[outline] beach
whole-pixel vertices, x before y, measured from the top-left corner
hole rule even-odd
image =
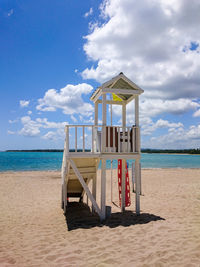
[[[69,204],[66,218],[60,206],[61,196],[61,182],[60,173],[55,171],[0,172],[0,232],[0,266],[78,266],[200,266],[200,169],[142,169],[142,181],[141,216],[135,216],[135,194],[131,194],[131,205],[124,214],[120,213],[118,196],[116,170],[113,175],[113,194],[112,215],[102,225],[97,215],[91,213],[88,206],[73,202]],[[107,170],[107,205],[110,205],[111,198],[110,189],[111,185],[110,176],[111,171]],[[100,182],[100,171],[98,171],[97,184],[99,188]]]

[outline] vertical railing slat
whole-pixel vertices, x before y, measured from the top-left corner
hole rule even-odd
[[[92,126],[92,151],[94,154],[94,126]]]
[[[75,126],[75,152],[77,152],[77,126]]]
[[[69,153],[69,128],[70,127],[66,126],[66,153]]]
[[[83,144],[83,152],[85,152],[85,126],[82,126],[82,130]]]
[[[127,136],[128,134],[127,139],[127,151],[129,154],[130,150],[130,127],[127,127]]]
[[[125,152],[125,127],[122,127],[122,131],[123,129],[122,134],[122,151]]]
[[[135,152],[135,127],[132,127],[132,152]]]

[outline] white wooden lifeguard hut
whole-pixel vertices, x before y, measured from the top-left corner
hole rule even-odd
[[[125,211],[125,183],[126,161],[130,159],[135,161],[135,166],[134,176],[135,184],[135,196],[136,213],[140,214],[140,188],[141,184],[140,155],[140,138],[139,115],[139,95],[144,92],[142,89],[130,80],[122,73],[101,85],[92,95],[90,99],[94,102],[95,112],[94,125],[66,125],[65,129],[66,135],[63,157],[62,170],[62,207],[66,213],[68,199],[72,197],[82,199],[85,192],[92,203],[92,210],[97,212],[101,220],[106,219],[106,160],[116,160],[121,159],[122,165],[121,211]],[[109,105],[122,105],[122,126],[116,126],[112,124],[112,114],[106,114],[109,112],[112,113],[111,109],[108,109]],[[134,101],[134,106],[133,119],[135,123],[131,126],[127,126],[126,121],[126,106],[130,101]],[[96,193],[97,187],[96,178],[100,160],[101,162],[101,199],[99,205],[96,200]],[[99,105],[102,105],[102,124],[98,124],[100,120],[98,116]],[[107,122],[107,115],[110,115],[111,119],[110,126]],[[88,184],[92,179],[92,190],[90,191]]]

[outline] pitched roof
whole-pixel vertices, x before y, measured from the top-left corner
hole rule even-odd
[[[94,91],[90,99],[93,100],[96,95],[97,95],[99,91],[103,90],[105,88],[121,89],[122,91],[126,89],[133,90],[133,95],[137,95],[143,93],[144,91],[137,85],[129,79],[121,72],[120,74],[114,77],[110,80],[104,83]],[[128,100],[131,96],[130,94],[116,93],[116,95],[117,95],[124,100]]]

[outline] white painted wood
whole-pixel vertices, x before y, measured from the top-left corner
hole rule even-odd
[[[110,121],[111,119],[110,124],[112,127],[112,103],[110,106]],[[110,100],[112,101],[113,100],[112,93],[110,96]]]
[[[125,150],[125,127],[122,127],[122,151],[124,154]]]
[[[82,126],[82,130],[83,144],[83,152],[85,152],[85,126]]]
[[[67,189],[65,181],[63,185],[63,190],[64,204],[64,214],[66,214],[67,204]]]
[[[108,104],[119,105],[121,105],[124,103],[122,102],[123,100],[122,98],[122,101],[106,100],[107,105]],[[98,100],[94,103],[97,103],[101,104],[102,102],[102,100]],[[119,96],[119,98],[120,98],[120,97]],[[127,102],[126,101],[126,103],[127,103]]]
[[[137,95],[135,98],[135,125],[138,126],[139,126],[139,98]]]
[[[113,202],[113,160],[111,160],[111,202]]]
[[[134,168],[135,164],[136,163],[132,162],[132,182],[133,192],[135,192],[135,173]]]
[[[140,213],[140,176],[139,178],[140,174],[139,165],[139,161],[137,158],[135,161],[135,189],[136,193],[135,196],[136,210],[136,214],[139,215]]]
[[[77,152],[77,127],[75,127],[75,152]]]
[[[92,180],[92,194],[94,199],[96,200],[96,177],[97,179],[96,175],[97,174],[95,174]],[[94,213],[95,209],[95,208],[93,204],[92,205],[92,210]]]
[[[139,117],[139,100],[138,96],[143,92],[139,87],[130,81],[127,77],[120,73],[118,76],[104,84],[93,94],[91,98],[95,104],[95,108],[94,125],[67,125],[66,128],[66,138],[62,166],[62,194],[63,194],[62,198],[65,202],[65,210],[66,212],[67,200],[67,192],[72,192],[70,191],[71,186],[69,182],[74,183],[78,183],[81,190],[82,190],[81,184],[92,203],[92,209],[97,211],[102,221],[106,216],[106,159],[114,160],[115,159],[122,159],[123,168],[122,169],[122,211],[125,210],[125,187],[126,179],[125,175],[126,169],[126,159],[135,159],[135,168],[136,198],[136,214],[140,213],[141,177],[140,154],[140,140]],[[113,118],[112,105],[110,109],[111,115],[110,113],[111,119],[110,123],[113,128],[113,136],[111,136],[110,127],[108,129],[108,148],[106,152],[106,128],[107,122],[106,120],[107,104],[112,104],[122,105],[122,125],[116,127],[118,134],[118,152],[115,151],[115,128],[112,121]],[[88,161],[89,158],[98,160],[102,159],[101,184],[101,210],[96,202],[96,172],[88,166],[84,170],[76,166],[79,159],[81,163]],[[130,134],[131,128],[126,126],[126,105],[135,98],[135,125],[137,126],[132,128],[132,148],[130,148]],[[114,93],[120,95],[129,94],[129,99],[125,101],[113,101],[112,97],[108,101],[106,98],[106,93]],[[77,132],[78,127],[82,128],[83,140],[83,151],[79,152],[77,146],[78,141]],[[84,151],[87,146],[86,144],[85,131],[91,128],[91,152]],[[132,89],[115,88],[116,82],[121,78],[134,88]],[[98,104],[102,102],[102,126],[95,127],[98,123]],[[95,148],[95,139],[97,144],[96,133],[98,129],[102,148],[98,152]],[[70,135],[72,132],[72,126],[75,130],[75,152],[69,152],[69,148],[73,147],[74,143],[69,143],[73,139]],[[71,160],[72,163],[74,158],[74,173],[71,175],[68,167]],[[112,162],[111,165],[111,201],[113,201],[113,191]],[[86,178],[91,179],[93,179],[92,188],[92,194],[87,185]],[[110,139],[113,138],[113,148],[109,147],[111,146]],[[120,129],[123,132],[120,138]],[[102,100],[98,99],[102,96]],[[121,137],[122,137],[122,142],[120,143]],[[81,186],[78,181],[79,179]],[[76,182],[73,179],[77,180]]]
[[[122,127],[123,132],[122,139],[123,140],[122,147],[122,151],[124,152],[126,151],[125,146],[126,145],[125,142],[125,134],[126,120],[126,105],[127,104],[123,103],[122,108],[122,125],[123,129]]]
[[[135,137],[136,141],[136,152],[139,153],[140,153],[140,129],[138,126],[136,129],[136,139]]]
[[[130,152],[130,129],[128,126],[127,129],[128,127],[127,132],[127,136],[128,134],[127,139],[128,137],[127,144],[127,152]]]
[[[121,211],[124,212],[125,210],[125,183],[126,179],[125,181],[126,177],[126,160],[124,159],[122,159],[122,189],[121,204]]]
[[[91,151],[94,152],[94,142],[95,144],[94,137],[94,127],[92,127],[92,146]]]
[[[110,93],[129,95],[137,95],[141,94],[141,91],[137,89],[128,89],[112,88],[102,88],[101,91],[102,89],[102,93]]]
[[[133,127],[132,130],[132,152],[136,152],[135,149],[135,127]]]
[[[70,153],[69,152],[69,129],[67,125],[66,127],[66,154]]]
[[[99,88],[96,93],[96,94],[91,97],[90,99],[94,102],[96,102],[102,94],[102,90]]]
[[[74,162],[72,159],[69,159],[69,161],[75,173],[86,193],[92,203],[92,206],[93,204],[95,210],[101,218],[102,216],[102,214],[100,209],[99,208],[97,203],[96,202],[96,201],[90,191],[82,176],[79,171]]]
[[[99,143],[97,134],[95,135],[94,131],[97,131],[97,128],[101,128],[103,130],[98,132],[102,135],[100,135],[100,140],[102,137],[104,131],[104,146],[106,146],[106,127],[99,125],[100,126],[88,125],[81,125],[83,126],[75,125],[68,125],[66,128],[66,154],[71,157],[72,153],[74,153],[80,156],[86,154],[92,154],[96,153],[100,153],[103,151],[99,150],[98,151],[94,148],[98,145],[97,142],[100,146],[101,140]],[[140,151],[140,138],[139,127],[126,127],[112,126],[113,128],[113,141],[114,145],[111,150],[111,145],[110,141],[111,137],[111,130],[109,125],[108,128],[108,148],[103,150],[105,151],[102,153],[117,153],[115,147],[115,127],[116,129],[119,134],[121,130],[121,137],[118,133],[118,144],[119,148],[118,151],[124,153],[135,153],[135,152],[139,153]],[[70,147],[74,145],[72,143],[71,145],[67,139],[69,139],[69,129],[72,129],[70,128],[75,128],[75,151],[73,152],[68,152],[67,154],[67,146]],[[86,150],[85,144],[86,146],[85,130],[86,128],[91,129],[91,146],[91,150],[86,151],[85,148]],[[83,145],[82,146],[83,151],[78,151],[77,145],[78,139],[77,135],[78,127],[82,128],[82,137],[81,135]],[[132,136],[132,147],[130,150],[130,134],[128,134],[128,132],[130,133],[130,129],[133,129]],[[128,139],[129,137],[129,141],[128,143]]]
[[[101,139],[102,150],[103,154],[105,152],[106,142],[106,118],[107,120],[106,113],[106,94],[103,94],[102,97],[102,133],[101,137],[102,141]]]
[[[141,163],[139,163],[139,175],[140,189],[140,195],[142,195],[142,187],[141,174]]]
[[[98,125],[98,102],[95,102],[95,119],[94,124],[97,125]]]
[[[126,105],[127,104],[123,103],[122,108],[122,126],[125,127],[126,127]]]
[[[118,127],[118,153],[120,153],[120,127]]]
[[[70,166],[70,165],[69,161],[66,161],[66,163],[64,175],[64,182],[62,190],[63,188],[63,196],[64,200],[63,198],[64,202],[63,200],[64,204],[64,214],[66,214],[67,204],[67,184],[66,179],[67,171],[69,170]]]
[[[104,159],[102,159],[101,172],[101,218],[103,221],[106,217],[106,160]]]

